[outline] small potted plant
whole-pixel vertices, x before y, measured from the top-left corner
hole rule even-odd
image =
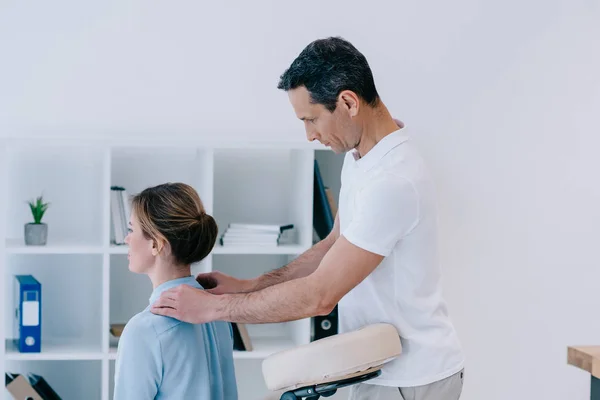
[[[27,223],[25,224],[24,229],[25,241],[26,245],[45,245],[47,240],[48,227],[46,223],[42,223],[42,219],[50,203],[43,203],[43,196],[39,196],[35,201],[28,201],[33,217],[33,222]]]

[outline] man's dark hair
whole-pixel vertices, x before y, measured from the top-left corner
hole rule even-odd
[[[374,106],[378,103],[379,97],[376,89],[372,72],[364,55],[355,48],[352,44],[340,37],[331,37],[315,40],[304,49],[292,63],[290,67],[281,75],[278,88],[287,91],[304,85],[311,96],[313,102],[324,105],[331,113],[335,110],[338,95],[344,90],[351,90],[364,100],[367,104]]]

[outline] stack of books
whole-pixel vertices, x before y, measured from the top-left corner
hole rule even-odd
[[[131,212],[129,198],[125,188],[118,186],[111,186],[111,224],[112,228],[111,233],[111,243],[119,245],[125,244],[124,240],[128,233],[128,225]]]
[[[232,246],[245,245],[258,246],[262,245],[269,246],[275,246],[282,244],[289,243],[292,239],[291,235],[293,231],[294,225],[292,224],[283,225],[263,224],[230,223],[218,242],[223,246]]]

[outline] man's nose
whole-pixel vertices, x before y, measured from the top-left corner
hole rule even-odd
[[[307,130],[307,139],[311,142],[315,140],[319,140],[319,135],[314,131]]]

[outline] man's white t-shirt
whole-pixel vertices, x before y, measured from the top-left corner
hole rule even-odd
[[[356,246],[386,257],[370,275],[341,299],[338,305],[340,332],[352,331],[369,324],[384,322],[391,323],[398,329],[403,349],[399,357],[383,367],[381,376],[365,382],[385,386],[406,387],[424,385],[450,376],[463,368],[464,358],[457,335],[448,315],[447,306],[442,296],[441,273],[438,261],[437,220],[434,188],[421,158],[406,134],[405,127],[386,136],[360,159],[355,151],[347,152],[342,168],[339,204],[340,234]]]

